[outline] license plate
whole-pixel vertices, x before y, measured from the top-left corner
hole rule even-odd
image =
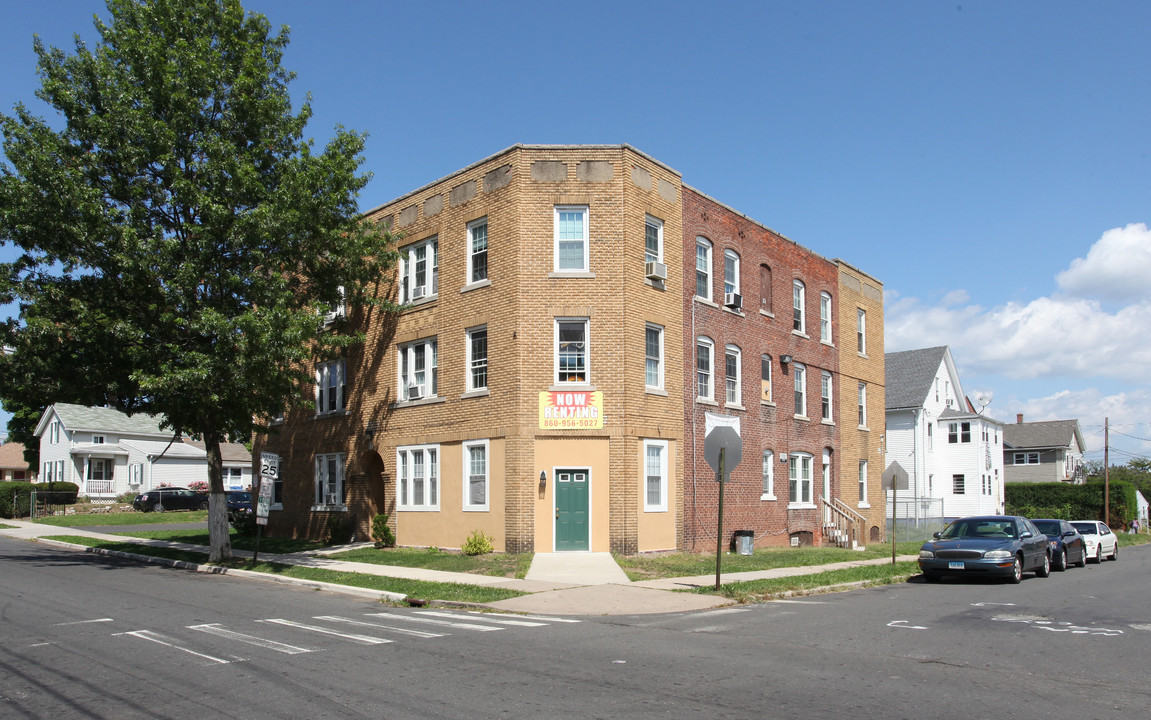
[[[948,563],[948,568],[952,570],[963,570],[965,566],[963,561],[952,561]]]

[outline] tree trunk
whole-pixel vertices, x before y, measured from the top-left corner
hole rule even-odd
[[[209,562],[217,562],[233,558],[230,542],[230,529],[227,516],[226,500],[222,479],[222,458],[219,440],[212,434],[205,432],[204,439],[207,457],[210,493],[209,504],[209,529],[210,551]]]

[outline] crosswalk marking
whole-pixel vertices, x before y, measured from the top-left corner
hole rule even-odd
[[[338,637],[362,644],[367,644],[372,645],[390,643],[394,641],[385,639],[371,636],[348,633],[342,633],[325,627],[310,625],[294,621],[283,619],[263,619],[256,622],[277,624],[334,636]]]
[[[528,627],[540,627],[546,625],[546,623],[516,619],[502,619],[498,617],[482,613],[475,613],[474,619],[501,625]],[[420,611],[416,614],[426,616],[436,617],[455,618],[461,617],[458,614],[445,612],[427,611]]]
[[[548,616],[528,615],[517,615],[512,617],[524,620],[536,620],[545,623],[578,623],[582,622],[581,620],[570,618]],[[469,611],[469,614],[484,616],[507,617],[506,615],[487,613],[480,611]]]
[[[430,624],[456,628],[460,629],[480,631],[496,631],[503,630],[506,628],[487,625],[483,625],[471,623],[454,622],[426,617],[421,617],[414,615],[405,615],[389,613],[368,613],[367,616],[378,617],[384,617],[394,620],[402,619],[404,621]],[[448,615],[451,617],[457,617],[453,615]]]
[[[178,643],[173,639],[152,631],[144,630],[138,631],[131,631],[123,633],[116,633],[113,635],[129,635],[173,648],[218,664],[230,664],[231,661],[200,653]]]
[[[314,652],[313,650],[286,644],[237,632],[223,627],[219,624],[201,624],[187,627],[187,628],[223,638],[235,640],[290,655]]]
[[[333,622],[339,622],[356,625],[387,629],[403,634],[411,635],[416,637],[429,638],[444,637],[444,633],[437,633],[417,630],[389,625],[377,622],[370,622],[357,620],[336,616],[316,616],[312,619]]]

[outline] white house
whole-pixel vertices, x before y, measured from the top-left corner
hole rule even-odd
[[[60,480],[77,483],[80,494],[95,500],[110,500],[127,492],[139,492],[163,485],[187,486],[190,482],[207,481],[207,456],[202,444],[189,443],[160,427],[155,416],[140,414],[129,416],[115,409],[58,403],[46,409],[34,433],[40,440],[40,481]],[[241,445],[227,443],[222,446],[225,489],[242,489],[252,484],[251,454]]]
[[[901,518],[955,518],[969,515],[1002,513],[1004,508],[1003,423],[974,411],[966,400],[949,346],[885,353],[886,407],[885,453],[886,477],[896,462],[908,475],[908,489],[899,492],[897,514]],[[891,496],[888,492],[889,517]]]

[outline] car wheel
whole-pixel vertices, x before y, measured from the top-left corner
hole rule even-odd
[[[164,512],[164,507],[161,503],[157,502],[152,506],[152,510],[156,512]]]
[[[1085,567],[1087,558],[1086,557],[1086,552],[1085,548],[1081,548],[1080,551],[1079,559],[1076,563],[1076,566],[1081,568]]]
[[[1092,561],[1097,564],[1102,562],[1102,552],[1101,545],[1097,545],[1095,555]]]
[[[1015,559],[1012,570],[1012,574],[1009,579],[1011,583],[1018,584],[1021,582],[1023,573],[1023,561],[1022,556],[1016,556]]]
[[[1118,561],[1118,545],[1116,541],[1114,549],[1109,559],[1112,561]]]
[[[208,510],[209,508],[209,501],[205,501],[200,503],[198,507],[199,510]]]
[[[1055,562],[1052,567],[1054,570],[1061,571],[1065,571],[1068,567],[1068,557],[1066,548],[1063,548],[1057,557]]]
[[[1046,553],[1044,553],[1042,563],[1035,571],[1036,576],[1043,578],[1049,577],[1051,570],[1050,556]]]

